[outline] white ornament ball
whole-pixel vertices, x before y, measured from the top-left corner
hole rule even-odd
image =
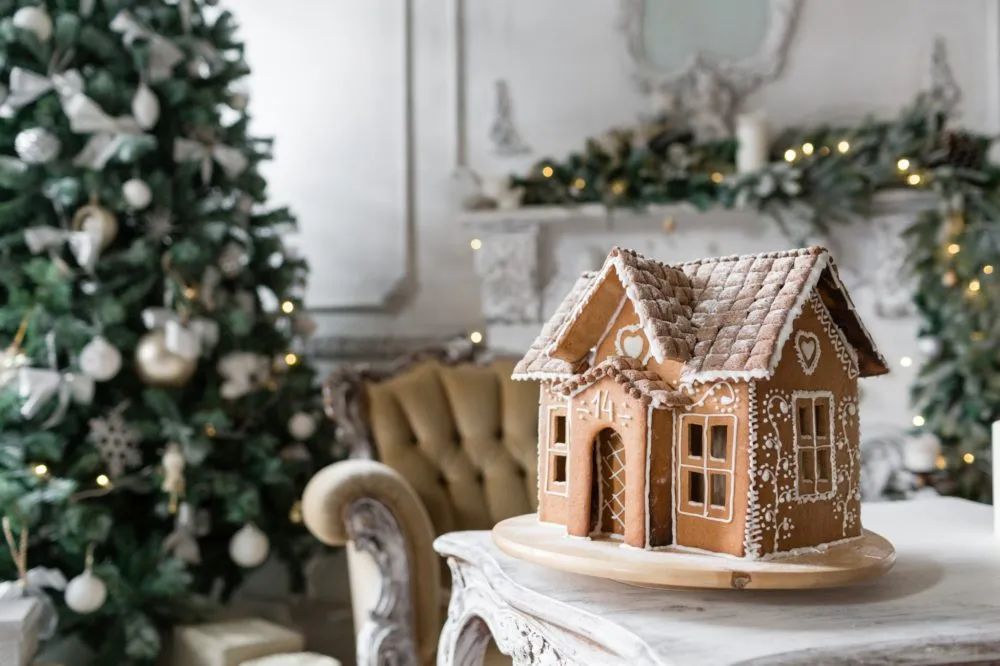
[[[122,356],[119,350],[108,342],[103,336],[97,336],[82,349],[79,359],[80,366],[84,374],[99,382],[107,381],[115,377],[121,369],[122,363]]]
[[[302,440],[307,440],[315,434],[317,427],[317,423],[315,417],[310,414],[303,412],[296,412],[290,419],[288,423],[288,431],[295,439]]]
[[[269,541],[266,535],[252,523],[248,523],[233,535],[229,547],[230,558],[238,565],[244,568],[251,568],[259,566],[265,562],[269,553]]]
[[[67,607],[78,613],[83,614],[94,612],[103,606],[107,596],[107,589],[105,583],[88,569],[74,578],[66,585],[64,596]]]
[[[937,338],[931,337],[922,337],[918,339],[918,348],[920,352],[926,356],[935,356],[940,350],[940,342]]]
[[[47,42],[52,37],[53,31],[53,24],[50,16],[44,8],[35,6],[28,6],[20,9],[14,14],[13,23],[15,27],[34,33],[41,42]]]
[[[127,204],[134,210],[142,210],[149,206],[152,200],[152,192],[148,184],[144,181],[138,178],[134,178],[127,181],[123,184],[122,192]]]
[[[25,162],[29,164],[42,164],[50,162],[58,156],[61,149],[61,144],[58,137],[40,126],[23,130],[16,135],[14,144],[16,153]]]
[[[158,99],[155,93],[143,82],[138,88],[132,102],[132,109],[133,115],[138,125],[145,130],[151,130],[156,124],[160,115],[160,107]]]

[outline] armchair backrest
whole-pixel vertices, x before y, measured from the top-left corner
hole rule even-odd
[[[406,478],[423,501],[438,534],[456,530],[488,529],[502,519],[537,510],[538,383],[515,382],[510,379],[514,361],[506,359],[454,362],[441,358],[425,358],[398,365],[389,373],[357,373],[351,400],[344,400],[344,385],[327,384],[327,402],[334,411],[354,413],[347,424],[343,415],[334,414],[343,435],[353,438],[354,455],[376,457]],[[336,381],[345,381],[342,373]]]

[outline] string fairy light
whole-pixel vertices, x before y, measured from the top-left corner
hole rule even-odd
[[[802,145],[801,150],[802,154],[808,156],[814,155],[815,148],[814,144],[810,143],[811,142],[807,142]]]
[[[926,423],[925,418],[921,415],[917,415],[912,418],[912,424],[916,427],[921,427]]]
[[[481,249],[483,245],[482,239],[477,238],[473,238],[470,242],[470,246],[472,250],[476,251]]]
[[[837,149],[840,153],[844,154],[850,151],[852,145],[846,140],[841,140],[837,145]]]
[[[794,162],[797,157],[797,153],[794,149],[790,148],[784,152],[784,158],[786,162]]]

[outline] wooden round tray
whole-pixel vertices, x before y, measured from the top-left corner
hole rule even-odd
[[[807,589],[847,586],[875,578],[889,570],[895,561],[895,549],[886,539],[868,530],[858,539],[829,547],[825,550],[768,560],[745,560],[728,556],[667,549],[651,551],[628,547],[616,540],[573,538],[566,535],[564,526],[539,522],[536,513],[507,519],[496,525],[492,532],[493,540],[500,549],[511,556],[548,567],[574,573],[610,579],[634,585],[661,588]]]

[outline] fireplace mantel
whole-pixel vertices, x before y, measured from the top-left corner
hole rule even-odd
[[[787,248],[790,244],[773,222],[752,211],[715,208],[703,212],[689,205],[652,206],[642,210],[608,208],[597,203],[578,206],[537,206],[508,210],[469,211],[462,214],[461,221],[471,236],[482,242],[475,254],[476,271],[481,281],[482,313],[493,334],[504,326],[537,325],[545,319],[563,294],[556,293],[563,282],[569,284],[582,271],[598,268],[611,245],[628,246],[657,258],[676,262],[702,256]],[[899,231],[921,211],[937,206],[938,198],[931,193],[908,190],[890,190],[876,196],[870,218],[837,229],[828,236],[811,238],[811,242],[829,246],[850,275],[870,275],[888,300],[909,300],[908,294],[898,295],[898,286],[904,283]],[[873,261],[854,261],[856,251],[870,242],[873,229],[878,250]],[[508,346],[504,336],[492,335],[492,343]],[[906,303],[897,303],[893,310],[905,310]]]

